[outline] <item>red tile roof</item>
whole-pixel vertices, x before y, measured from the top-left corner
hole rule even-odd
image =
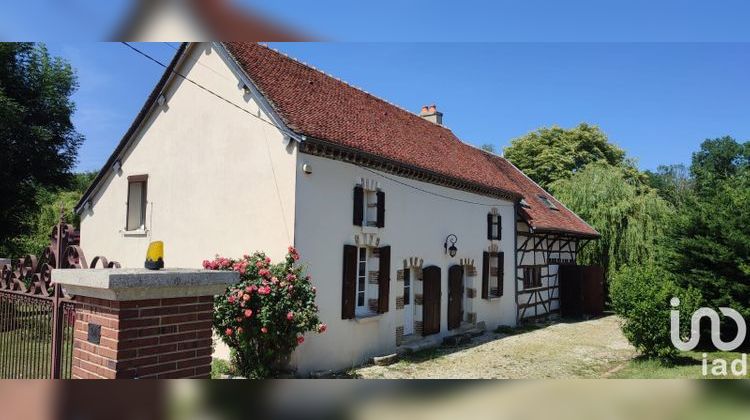
[[[597,235],[596,231],[563,206],[558,205],[559,211],[549,209],[534,197],[539,194],[548,195],[505,159],[488,153],[462,142],[447,128],[440,126],[264,46],[253,43],[226,43],[226,47],[289,128],[299,134],[315,138],[430,171],[452,178],[523,196],[531,208],[525,209],[531,226],[540,230],[552,230],[587,235]]]

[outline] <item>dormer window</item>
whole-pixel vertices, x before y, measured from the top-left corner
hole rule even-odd
[[[501,222],[501,216],[498,214],[488,213],[487,218],[487,238],[490,240],[500,240],[502,231]]]
[[[558,209],[552,201],[547,196],[543,195],[539,195],[538,197],[541,202],[548,208],[554,210],[558,210]]]
[[[384,227],[385,199],[385,195],[383,191],[379,189],[365,189],[361,184],[354,187],[353,201],[354,200],[353,208],[354,212],[353,217],[353,224],[357,226],[374,227],[380,228]]]
[[[525,199],[521,199],[520,201],[520,205],[524,208],[530,208],[530,206],[526,200]]]

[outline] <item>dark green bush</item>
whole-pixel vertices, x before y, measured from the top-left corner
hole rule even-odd
[[[670,272],[656,267],[648,266],[627,267],[625,266],[611,277],[610,296],[613,310],[624,319],[623,332],[626,337],[645,357],[657,359],[668,362],[673,360],[679,352],[673,345],[670,336],[670,300],[674,297],[680,298],[681,324],[681,333],[688,333],[691,314],[701,305],[702,298],[699,292],[694,289],[683,289],[677,286]]]

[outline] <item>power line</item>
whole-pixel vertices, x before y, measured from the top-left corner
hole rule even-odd
[[[355,164],[355,166],[358,166],[374,174],[382,177],[396,183],[412,188],[421,192],[425,193],[439,197],[452,200],[475,205],[491,207],[512,207],[514,206],[508,205],[488,204],[475,202],[458,198],[448,196],[438,193],[423,189],[403,182],[396,179],[375,171],[369,168]]]
[[[283,128],[270,121],[264,119],[256,115],[210,89],[180,73],[148,54],[126,42],[120,42],[140,55],[162,67],[169,70],[174,74],[187,81],[206,92],[239,110],[255,118],[284,132]],[[514,207],[510,205],[494,204],[488,204],[452,197],[411,185],[370,169],[370,168],[352,163],[354,165],[374,174],[382,177],[396,183],[416,190],[421,192],[442,198],[479,206],[488,207]],[[164,42],[171,47],[174,48],[171,44]]]
[[[223,101],[237,109],[261,121],[280,129],[277,125],[260,117],[245,109],[210,89],[196,82],[184,75],[180,73],[148,54],[126,42],[121,42],[121,43],[142,56],[162,67],[170,71],[174,74],[186,81],[192,84],[215,97]]]

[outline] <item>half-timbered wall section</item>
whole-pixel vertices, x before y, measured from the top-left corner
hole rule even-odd
[[[577,254],[588,240],[561,233],[543,233],[533,232],[525,221],[519,217],[517,223],[516,281],[517,285],[517,316],[518,322],[528,322],[559,313],[560,308],[559,271],[559,266],[565,264],[576,264]]]

